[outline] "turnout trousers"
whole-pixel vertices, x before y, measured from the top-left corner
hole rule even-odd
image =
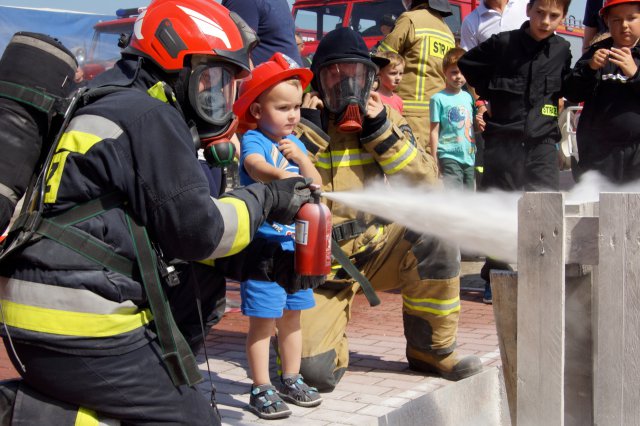
[[[458,248],[431,236],[416,234],[397,224],[391,224],[384,227],[385,242],[381,249],[374,253],[360,269],[377,291],[400,289],[402,294],[404,334],[407,341],[407,352],[419,357],[420,353],[448,354],[455,350],[460,307],[459,290],[460,255]],[[345,283],[330,282],[314,291],[316,307],[302,312],[301,323],[303,346],[301,372],[307,382],[323,391],[332,390],[342,377],[349,363],[348,344],[346,330],[354,297],[360,284],[350,281]]]

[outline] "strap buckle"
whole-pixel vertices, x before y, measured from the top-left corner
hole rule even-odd
[[[354,219],[356,220],[349,220],[337,225],[334,225],[332,229],[332,236],[335,241],[339,242],[352,239],[365,232],[367,228],[360,220]]]

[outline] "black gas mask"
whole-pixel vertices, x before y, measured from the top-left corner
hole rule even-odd
[[[336,121],[340,132],[348,133],[361,131],[371,89],[378,69],[374,63],[368,60],[352,58],[346,58],[326,62],[320,66],[318,73],[319,90],[325,107],[332,113],[336,115]]]
[[[205,158],[210,165],[220,167],[225,166],[233,161],[235,149],[231,139],[237,128],[238,121],[232,112],[232,106],[235,99],[235,77],[238,68],[226,62],[212,60],[207,62],[193,64],[193,68],[186,67],[181,74],[176,89],[176,95],[187,120],[193,122],[197,130],[200,146],[204,151]]]

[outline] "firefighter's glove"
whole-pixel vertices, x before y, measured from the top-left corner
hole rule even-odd
[[[386,108],[383,108],[379,114],[374,117],[365,116],[363,122],[362,131],[359,138],[365,138],[375,133],[386,123],[387,119],[387,115]]]
[[[293,294],[301,290],[310,289],[314,289],[321,285],[325,282],[325,276],[303,276],[299,275],[295,272],[294,261],[295,256],[293,251],[281,251],[273,257],[274,262],[272,266],[274,271],[272,271],[275,281],[289,294]]]
[[[276,180],[266,184],[267,190],[267,195],[266,206],[270,206],[267,210],[266,220],[283,224],[291,224],[302,205],[312,200],[310,186],[312,180],[308,178],[298,177]]]

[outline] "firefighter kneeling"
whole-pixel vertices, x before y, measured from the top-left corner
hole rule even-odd
[[[410,127],[398,113],[382,104],[377,94],[370,91],[378,66],[384,66],[389,60],[370,56],[362,37],[352,29],[342,28],[328,33],[318,46],[311,68],[314,73],[313,88],[319,92],[304,95],[301,123],[295,133],[314,155],[316,167],[321,175],[325,191],[355,191],[363,189],[368,182],[386,177],[391,187],[400,181],[420,185],[435,184],[438,179],[433,159],[416,145]],[[458,380],[480,372],[482,368],[479,358],[471,356],[460,359],[455,351],[458,320],[460,308],[459,287],[460,256],[457,248],[431,236],[416,234],[397,224],[379,224],[376,219],[329,201],[334,223],[334,236],[343,250],[378,291],[401,288],[407,358],[412,369],[435,373],[451,380]],[[315,291],[316,307],[302,313],[303,355],[301,372],[308,381],[321,390],[332,390],[348,367],[348,344],[345,331],[350,315],[350,307],[360,286],[340,269],[325,284]]]

